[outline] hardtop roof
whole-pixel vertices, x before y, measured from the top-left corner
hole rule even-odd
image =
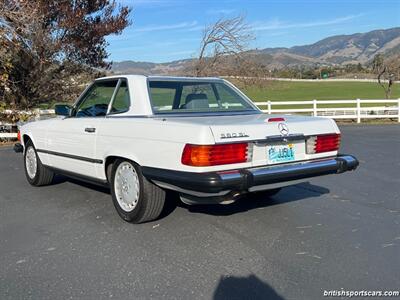
[[[216,77],[191,77],[185,76],[187,77],[181,76],[166,76],[152,75],[148,76],[146,75],[124,74],[120,74],[118,75],[107,76],[99,78],[95,79],[97,80],[101,80],[118,78],[137,79],[141,78],[139,79],[147,78],[151,80],[168,81],[223,81],[223,79]]]

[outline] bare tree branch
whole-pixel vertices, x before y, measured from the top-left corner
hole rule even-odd
[[[400,55],[398,55],[385,59],[382,54],[379,54],[374,57],[372,64],[373,71],[377,74],[378,83],[384,90],[386,99],[390,99],[394,82],[400,78]]]
[[[236,55],[244,51],[253,37],[250,31],[250,27],[245,23],[245,19],[243,15],[228,19],[221,18],[214,23],[206,27],[203,32],[199,53],[199,55],[195,63],[194,70],[196,76],[203,76],[208,74],[222,58],[231,55]]]

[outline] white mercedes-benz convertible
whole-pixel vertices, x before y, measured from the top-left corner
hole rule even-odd
[[[354,156],[338,154],[340,142],[340,131],[332,119],[313,117],[263,114],[244,94],[229,82],[218,78],[188,78],[127,75],[101,78],[94,81],[82,94],[73,106],[58,105],[54,108],[58,118],[28,123],[20,128],[19,137],[20,142],[14,149],[24,153],[26,178],[31,185],[38,186],[51,184],[54,174],[58,173],[110,186],[114,205],[119,215],[126,221],[138,223],[156,219],[162,211],[165,201],[165,190],[177,191],[185,204],[230,203],[247,193],[264,191],[268,196],[278,192],[280,188],[323,175],[342,173],[357,168],[358,162]]]

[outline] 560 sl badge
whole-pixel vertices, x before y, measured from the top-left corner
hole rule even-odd
[[[246,135],[248,134],[241,132],[237,132],[239,133],[222,133],[220,137],[222,139],[234,138],[249,137],[249,135]]]

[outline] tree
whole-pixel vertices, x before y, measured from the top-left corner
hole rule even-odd
[[[377,54],[374,58],[372,62],[372,67],[373,71],[377,74],[378,83],[384,90],[386,99],[389,99],[391,96],[392,88],[396,80],[400,79],[400,55],[396,55],[385,59],[382,54]]]
[[[237,62],[242,60],[241,55],[245,50],[248,44],[253,38],[248,26],[245,22],[244,15],[228,19],[222,18],[204,29],[200,46],[199,55],[195,62],[194,70],[195,76],[203,76],[210,75],[210,73],[218,73],[224,68],[221,64],[225,62],[225,69],[233,57]]]
[[[82,78],[91,77],[98,73],[100,68],[107,68],[111,66],[106,61],[108,54],[106,50],[107,44],[105,37],[111,34],[120,34],[125,27],[129,25],[130,8],[116,4],[115,0],[39,0],[35,1],[23,0],[0,0],[0,97],[10,108],[29,108],[36,105],[53,101],[70,100],[76,96],[75,94]]]

